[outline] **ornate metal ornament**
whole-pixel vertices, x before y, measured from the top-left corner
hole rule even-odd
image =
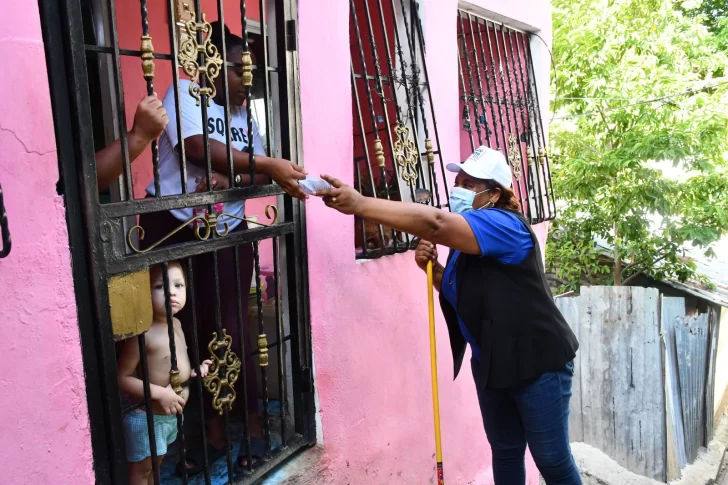
[[[425,140],[426,155],[429,164],[434,164],[435,160],[432,141],[429,138]]]
[[[410,131],[408,127],[398,123],[395,126],[396,141],[394,145],[394,159],[396,163],[400,168],[400,172],[402,179],[406,182],[409,187],[416,183],[418,176],[416,168],[418,163],[418,152],[417,148],[409,135]]]
[[[382,168],[385,167],[385,158],[382,143],[378,138],[374,140],[374,152],[378,167]]]
[[[259,363],[260,367],[267,367],[269,363],[268,346],[267,338],[266,334],[259,334],[258,339]]]
[[[144,254],[154,249],[180,231],[191,224],[195,224],[194,231],[195,236],[198,240],[203,241],[208,240],[213,232],[219,237],[226,237],[229,233],[229,223],[219,220],[223,218],[231,218],[246,222],[260,226],[270,227],[276,225],[278,221],[278,210],[276,206],[271,205],[267,205],[265,211],[265,215],[272,223],[268,224],[222,212],[218,213],[207,213],[203,215],[197,215],[184,222],[160,240],[145,249],[140,249],[135,246],[132,239],[134,231],[138,233],[139,240],[143,240],[145,235],[145,231],[141,226],[137,225],[130,228],[127,232],[127,244],[135,253]],[[218,228],[218,222],[223,224],[223,231]]]
[[[202,95],[208,95],[208,107],[210,102],[210,98],[214,98],[216,91],[214,81],[219,74],[222,64],[221,55],[210,39],[211,25],[202,13],[202,22],[197,22],[194,12],[189,11],[190,19],[184,23],[186,34],[181,43],[178,58],[179,63],[191,80],[189,91],[190,95],[195,98],[199,107]],[[201,87],[199,83],[201,74],[206,77],[206,87]],[[196,40],[198,31],[202,34],[203,40],[201,44]],[[198,56],[203,53],[204,65],[199,65]]]
[[[146,80],[152,80],[154,77],[155,65],[153,59],[154,59],[153,52],[152,37],[148,35],[143,35],[141,38],[141,53],[143,76]]]
[[[540,147],[538,149],[538,156],[539,164],[543,166],[546,162],[546,152],[544,148]]]
[[[203,380],[205,387],[213,396],[212,404],[214,409],[222,416],[224,409],[231,410],[236,397],[236,393],[234,385],[238,378],[241,370],[241,362],[239,358],[232,350],[232,337],[228,335],[224,328],[222,331],[222,340],[218,340],[217,336],[217,332],[213,332],[213,337],[208,346],[212,362],[209,368],[209,373]],[[218,350],[225,349],[222,358],[218,356]]]
[[[181,378],[179,370],[175,369],[170,371],[170,384],[173,390],[177,395],[181,395],[184,389],[183,382]]]
[[[252,87],[253,83],[253,67],[251,53],[248,51],[243,51],[242,55],[243,83],[246,88]]]
[[[514,133],[510,133],[508,139],[508,160],[511,166],[514,177],[516,181],[520,181],[522,175],[521,160],[521,156],[519,144],[516,136]]]

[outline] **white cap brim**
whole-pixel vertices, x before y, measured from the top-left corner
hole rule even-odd
[[[447,170],[454,173],[459,173],[462,169],[462,164],[456,163],[451,163],[446,166]]]
[[[499,151],[483,146],[481,146],[467,159],[462,163],[451,163],[446,166],[447,170],[454,173],[464,172],[470,176],[482,180],[493,180],[501,185],[505,187],[512,187],[512,173],[503,154]]]

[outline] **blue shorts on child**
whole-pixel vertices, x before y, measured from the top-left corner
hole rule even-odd
[[[151,455],[148,427],[146,412],[140,409],[137,409],[127,414],[124,418],[124,432],[127,462],[135,463],[142,461]],[[176,440],[178,432],[177,423],[177,415],[154,415],[154,430],[156,445],[156,453],[158,457],[166,454],[168,445],[172,444]]]

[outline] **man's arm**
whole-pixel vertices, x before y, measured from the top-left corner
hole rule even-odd
[[[304,180],[307,174],[301,167],[287,160],[268,157],[261,155],[255,155],[256,179],[259,173],[267,174],[291,196],[303,200],[308,198],[298,184],[298,180]],[[187,160],[196,165],[202,167],[206,166],[203,135],[194,135],[185,139],[184,143]],[[209,139],[211,165],[213,170],[220,173],[228,173],[227,150],[226,145],[216,140]],[[233,163],[236,173],[243,174],[250,174],[250,158],[248,153],[232,149]]]
[[[162,102],[155,96],[147,96],[139,104],[136,111],[132,128],[127,134],[129,157],[131,163],[138,158],[151,142],[160,136],[168,122],[168,118],[165,110],[162,106]],[[121,145],[121,140],[116,140],[110,145],[96,153],[96,160],[97,182],[99,190],[104,190],[123,173],[123,165]]]

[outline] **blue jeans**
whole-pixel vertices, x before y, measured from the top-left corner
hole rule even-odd
[[[539,471],[548,485],[581,485],[581,479],[570,449],[568,428],[569,402],[572,392],[573,362],[569,362],[561,371],[544,373],[536,378],[506,389],[483,389],[478,386],[478,397],[486,434],[492,449],[494,481],[496,485],[525,485],[525,452],[527,443]],[[478,362],[472,361],[474,379],[477,385],[479,378],[477,372]]]

